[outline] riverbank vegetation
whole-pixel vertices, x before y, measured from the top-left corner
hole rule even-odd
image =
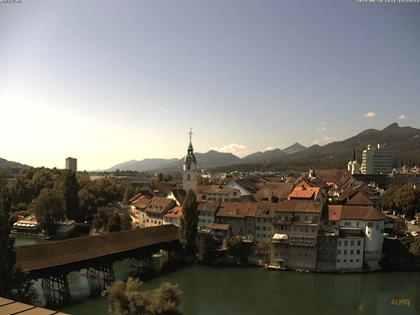
[[[389,210],[396,211],[396,213],[403,215],[407,218],[413,219],[416,213],[418,206],[420,203],[420,190],[412,185],[390,185],[387,189],[383,197],[384,207],[385,210]]]
[[[137,278],[129,278],[125,284],[123,281],[116,281],[102,293],[108,298],[108,303],[109,313],[113,315],[180,315],[182,314],[178,309],[180,302],[180,298],[181,292],[178,286],[167,282],[162,283],[157,289],[146,291],[142,289],[142,283]]]
[[[25,274],[16,264],[16,253],[14,245],[14,238],[10,237],[11,226],[10,215],[10,197],[3,183],[0,182],[0,297],[11,298],[22,302],[33,303],[36,299],[37,296],[35,291],[32,287],[32,282],[27,279]]]

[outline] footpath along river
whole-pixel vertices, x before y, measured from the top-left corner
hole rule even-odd
[[[144,289],[156,288],[163,280],[178,284],[183,292],[181,299],[181,310],[187,315],[237,315],[318,314],[326,315],[365,314],[399,314],[420,314],[420,272],[382,272],[359,274],[330,274],[269,271],[259,268],[217,268],[197,265],[193,265],[145,282]],[[86,279],[82,274],[74,272],[69,275],[70,288],[74,304],[59,309],[65,313],[85,315],[107,314],[107,302],[104,297],[90,298]],[[126,279],[130,273],[129,265],[125,262],[114,263],[117,279]],[[16,245],[38,243],[37,238],[18,235]],[[41,294],[39,281],[36,286]],[[405,300],[402,305],[400,300]]]

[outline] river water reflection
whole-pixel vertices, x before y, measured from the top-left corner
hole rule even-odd
[[[162,281],[169,281],[178,284],[183,292],[181,310],[188,315],[235,315],[318,314],[328,315],[361,314],[420,314],[420,272],[371,273],[367,274],[325,274],[270,271],[257,268],[217,268],[197,265],[193,265],[148,281],[144,285],[145,289],[156,288]],[[74,304],[59,309],[67,313],[84,315],[107,314],[107,303],[105,298],[101,297],[89,299],[89,292],[86,279],[82,271],[69,274],[70,288]],[[129,263],[125,262],[119,262],[114,264],[117,279],[126,279],[130,273]],[[408,300],[411,305],[391,305],[400,299]],[[37,288],[41,289],[38,281]]]

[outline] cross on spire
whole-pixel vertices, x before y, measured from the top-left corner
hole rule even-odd
[[[188,134],[189,134],[190,140],[190,144],[192,141],[192,134],[193,136],[192,128],[190,128],[190,130]]]

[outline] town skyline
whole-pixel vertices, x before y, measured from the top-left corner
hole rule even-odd
[[[243,156],[254,152],[276,147],[283,148],[297,142],[307,146],[341,140],[368,128],[381,129],[395,121],[403,125],[420,126],[419,86],[420,78],[420,65],[417,61],[420,13],[409,5],[364,5],[351,1],[339,3],[333,1],[299,4],[291,2],[267,2],[263,5],[252,1],[215,2],[197,5],[189,1],[143,3],[128,1],[124,6],[115,2],[74,2],[70,8],[59,1],[26,1],[21,4],[3,5],[0,11],[0,25],[3,31],[0,41],[0,65],[1,71],[0,101],[3,119],[0,129],[1,134],[13,136],[3,138],[1,158],[36,166],[61,167],[65,156],[78,156],[81,170],[104,169],[125,160],[153,157],[169,158],[183,156],[185,148],[186,133],[191,126],[197,135],[195,150],[205,152],[211,149]]]

